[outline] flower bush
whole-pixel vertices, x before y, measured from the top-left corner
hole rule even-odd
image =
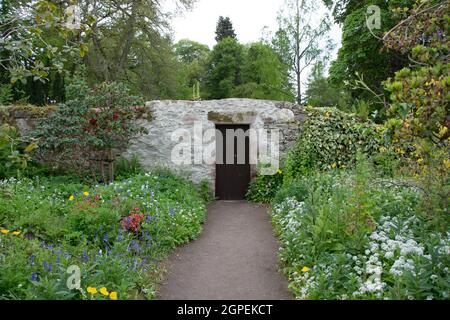
[[[442,219],[440,229],[447,230],[442,232],[421,212],[423,195],[419,190],[403,185],[397,181],[387,181],[374,174],[366,164],[360,164],[355,171],[334,171],[326,173],[318,173],[293,182],[297,187],[291,187],[280,191],[276,198],[273,213],[273,221],[282,243],[280,257],[285,266],[285,271],[290,281],[290,287],[298,299],[448,299],[450,292],[449,276],[450,256],[450,232],[447,218]]]
[[[11,178],[0,182],[0,229],[5,231],[0,232],[0,299],[153,299],[161,270],[157,264],[177,246],[194,238],[200,233],[205,216],[205,204],[191,183],[164,170],[137,175],[122,181],[100,186],[88,187],[76,182],[70,183],[48,178],[20,179]],[[71,275],[67,272],[67,268],[74,265],[79,266],[81,273],[81,286],[79,290],[68,288],[67,283]],[[122,224],[130,214],[139,217],[139,228],[129,228]]]

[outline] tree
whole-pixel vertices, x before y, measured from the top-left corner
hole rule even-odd
[[[333,16],[336,22],[342,25],[343,32],[342,45],[339,50],[337,59],[332,63],[329,71],[331,83],[337,87],[345,88],[346,83],[351,84],[347,88],[354,100],[366,100],[370,105],[371,111],[382,111],[385,107],[384,102],[377,99],[374,94],[381,95],[385,92],[381,82],[409,63],[407,57],[399,52],[385,48],[381,39],[382,35],[400,21],[400,17],[392,12],[391,9],[401,5],[411,4],[413,0],[393,0],[389,1],[379,0],[323,0],[330,8],[334,6]],[[371,4],[380,7],[380,29],[369,29],[366,22],[368,8]],[[365,83],[373,92],[368,91],[365,87],[353,84],[363,78]]]
[[[279,28],[272,42],[275,49],[286,64],[290,66],[291,76],[296,89],[296,100],[298,104],[302,104],[302,76],[305,70],[326,54],[332,47],[331,40],[326,36],[330,28],[330,20],[327,14],[320,18],[317,24],[312,25],[313,17],[317,15],[315,2],[310,0],[285,0],[285,6],[278,16]],[[321,42],[326,44],[321,46]]]
[[[309,79],[308,87],[306,91],[306,101],[308,105],[315,107],[336,107],[342,110],[348,110],[349,98],[347,94],[344,90],[337,88],[329,83],[328,79],[325,77],[324,72],[325,66],[323,62],[318,62],[314,67],[310,76]]]
[[[89,74],[96,82],[111,81],[117,81],[127,83],[136,92],[140,93],[149,99],[175,97],[179,89],[179,83],[176,76],[178,66],[169,34],[169,27],[166,15],[162,13],[162,2],[154,0],[127,0],[123,1],[107,0],[85,0],[81,3],[83,14],[91,14],[97,18],[91,22],[90,27],[92,31],[88,36],[90,49],[86,60]],[[176,3],[187,9],[192,5],[193,0],[177,0]]]
[[[217,24],[216,31],[216,36],[215,38],[218,43],[228,37],[235,39],[237,37],[235,32],[231,21],[229,17],[226,17],[220,16]]]
[[[87,48],[83,42],[85,34],[89,32],[85,19],[81,19],[78,25],[68,25],[69,18],[73,16],[73,12],[69,10],[68,2],[64,1],[59,2],[42,0],[38,1],[5,0],[0,2],[0,82],[5,84],[12,83],[11,90],[15,98],[21,98],[28,95],[32,103],[41,104],[49,102],[51,97],[59,99],[62,92],[58,86],[62,83],[64,78],[70,71],[71,67],[79,62],[80,58],[85,55]]]
[[[253,43],[246,49],[244,61],[242,68],[242,84],[233,90],[233,96],[246,98],[267,99],[271,100],[290,101],[294,101],[293,91],[289,81],[288,72],[288,68],[282,63],[277,55],[271,47],[262,43]]]
[[[184,99],[193,99],[194,97],[193,91],[195,94],[195,99],[201,99],[198,95],[202,92],[201,88],[205,81],[207,66],[210,50],[208,46],[191,40],[183,39],[174,45],[176,55],[180,63],[178,74],[178,78],[182,86],[180,91],[179,98]]]
[[[214,46],[209,62],[206,81],[206,85],[208,93],[208,98],[213,99],[222,99],[231,97],[234,89],[242,83],[241,72],[244,56],[244,47],[234,39],[229,37],[224,39]]]

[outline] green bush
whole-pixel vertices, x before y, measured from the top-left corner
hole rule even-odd
[[[193,239],[200,233],[206,212],[204,201],[192,183],[165,170],[139,174],[108,185],[91,187],[81,184],[72,178],[62,179],[57,178],[11,179],[0,181],[0,299],[110,299],[100,293],[92,295],[87,292],[87,287],[104,288],[118,293],[119,299],[133,299],[154,298],[158,275],[160,271],[159,262],[177,246]],[[72,265],[80,266],[81,273],[81,290],[71,290],[65,285],[68,278],[67,268]],[[143,215],[136,232],[124,230],[124,224],[131,214]]]
[[[263,175],[258,172],[256,179],[250,183],[249,189],[246,195],[246,197],[249,201],[263,203],[270,203],[273,199],[283,182],[283,174],[282,170],[278,170],[277,174],[271,175]]]
[[[358,153],[369,155],[376,153],[383,145],[383,128],[370,122],[360,122],[355,115],[345,113],[334,108],[316,108],[308,107],[305,109],[307,118],[303,126],[297,142],[290,151],[285,162],[285,181],[288,182],[311,172],[318,170],[326,170],[334,168],[344,168],[355,165]]]

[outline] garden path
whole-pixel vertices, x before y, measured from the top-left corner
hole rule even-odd
[[[204,226],[204,231],[197,240],[177,249],[168,262],[168,274],[160,289],[159,299],[182,300],[180,299],[200,300],[205,299],[224,300],[284,300],[293,298],[287,288],[287,281],[278,270],[278,263],[277,254],[279,245],[273,234],[271,223],[266,206],[240,201],[217,201],[208,206],[208,219]]]

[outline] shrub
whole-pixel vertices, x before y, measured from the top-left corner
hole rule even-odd
[[[285,181],[288,182],[315,170],[326,170],[334,168],[345,168],[355,164],[358,153],[369,155],[378,152],[383,145],[382,133],[384,131],[382,127],[369,122],[361,122],[357,120],[356,116],[348,114],[333,108],[318,108],[306,107],[307,120],[303,125],[303,129],[299,136],[297,143],[290,151],[287,157],[285,165]]]
[[[42,161],[51,164],[57,168],[63,168],[84,177],[88,176],[96,180],[99,173],[102,181],[108,182],[114,180],[114,170],[115,150],[125,148],[131,139],[146,130],[135,121],[141,109],[142,99],[129,94],[129,90],[122,84],[116,83],[103,83],[91,89],[87,89],[86,85],[77,82],[73,84],[80,94],[76,96],[74,88],[68,87],[68,96],[72,99],[59,106],[58,110],[40,121],[33,135],[41,141],[39,152],[36,156]]]
[[[277,174],[271,175],[266,175],[258,174],[255,180],[250,183],[249,189],[245,197],[250,201],[264,203],[270,203],[281,186],[283,181],[283,174],[282,170],[278,170]]]

